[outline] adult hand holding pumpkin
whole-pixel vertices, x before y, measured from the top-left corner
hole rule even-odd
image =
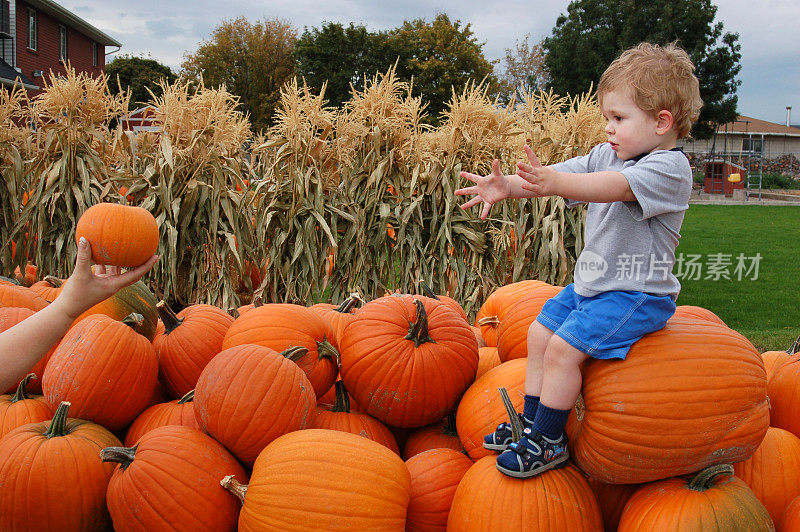
[[[61,293],[53,303],[0,334],[0,383],[0,390],[6,390],[29,371],[65,333],[76,318],[86,310],[109,297],[122,288],[135,282],[151,269],[159,257],[154,255],[142,265],[132,270],[121,273],[118,267],[100,267],[98,273],[93,273],[91,267],[92,248],[87,240],[81,239],[78,246],[78,253],[73,273],[64,285]]]

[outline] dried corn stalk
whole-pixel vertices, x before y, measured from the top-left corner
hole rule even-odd
[[[25,99],[25,91],[16,84],[10,91],[4,87],[0,87],[0,177],[4,183],[0,187],[0,210],[2,214],[2,226],[0,226],[0,275],[12,277],[15,268],[19,266],[23,269],[27,260],[26,253],[15,254],[15,248],[26,249],[28,244],[24,231],[12,238],[13,229],[18,224],[25,198],[25,150],[20,148],[30,136],[29,128],[19,126],[24,119],[23,109],[22,105]]]

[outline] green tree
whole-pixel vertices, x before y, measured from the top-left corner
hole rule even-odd
[[[331,105],[340,106],[351,97],[351,86],[357,90],[363,90],[365,77],[370,79],[378,72],[385,72],[394,62],[395,58],[389,43],[388,34],[384,32],[369,32],[365,26],[351,23],[347,28],[338,23],[324,23],[321,28],[305,29],[295,44],[295,52],[297,75],[305,79],[309,86],[319,91],[327,81],[325,96]]]
[[[735,119],[737,102],[736,89],[740,82],[735,78],[741,68],[739,62],[741,58],[738,34],[724,32],[722,21],[714,23],[717,7],[707,0],[575,0],[568,5],[567,13],[559,16],[551,36],[543,41],[546,54],[545,64],[551,76],[550,86],[559,94],[576,94],[588,90],[592,84],[596,85],[605,68],[624,50],[645,41],[662,45],[675,41],[687,51],[695,65],[700,84],[700,92],[705,105],[691,134],[698,139],[709,138],[713,133],[715,126]]]
[[[451,22],[447,14],[440,14],[430,23],[422,19],[404,22],[402,26],[390,32],[389,48],[399,58],[398,71],[399,76],[409,80],[413,77],[413,96],[421,96],[428,105],[427,111],[433,123],[437,123],[442,112],[445,111],[454,89],[458,92],[471,80],[484,81],[489,84],[490,94],[497,95],[501,87],[493,71],[493,62],[486,60],[482,50],[484,43],[479,42],[473,34],[470,23],[462,27],[460,21]]]
[[[223,21],[214,31],[210,39],[202,43],[196,52],[185,54],[181,73],[195,79],[202,77],[207,86],[217,87],[224,85],[229,92],[239,97],[243,111],[248,112],[255,130],[270,125],[275,108],[280,99],[280,87],[295,75],[294,47],[297,31],[287,22],[276,19],[265,20],[251,24],[244,16],[231,21]]]
[[[148,89],[156,96],[160,96],[161,92],[159,81],[164,80],[170,84],[177,80],[177,75],[172,72],[171,68],[151,58],[138,57],[129,55],[120,55],[106,65],[109,91],[114,95],[120,93],[120,87],[123,91],[130,90],[131,94],[131,106],[135,108],[149,102],[152,98]]]

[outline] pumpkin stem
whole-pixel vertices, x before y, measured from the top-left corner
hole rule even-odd
[[[424,343],[429,342],[435,343],[433,339],[429,336],[428,319],[426,310],[422,301],[418,299],[414,299],[413,301],[417,309],[417,319],[416,323],[412,322],[409,323],[409,332],[405,339],[413,340],[416,348]]]
[[[169,334],[183,323],[184,319],[179,319],[172,309],[168,306],[164,300],[160,300],[156,305],[159,316],[165,328],[165,335]]]
[[[730,464],[718,464],[705,468],[688,481],[688,488],[692,490],[701,492],[713,487],[713,482],[715,478],[721,475],[734,475],[734,467]]]
[[[452,412],[446,416],[445,426],[444,431],[445,434],[452,437],[458,437],[456,425],[456,416],[455,412]]]
[[[800,336],[798,336],[798,337],[786,352],[790,355],[794,355],[800,351]]]
[[[55,288],[59,288],[63,284],[61,279],[51,275],[48,275],[44,277],[43,281],[47,282],[51,287]]]
[[[193,389],[187,393],[181,398],[178,400],[177,404],[184,404],[193,401],[195,390]]]
[[[260,307],[264,305],[263,293],[259,293],[253,298],[252,303],[254,308],[256,308]]]
[[[229,475],[220,480],[220,485],[225,489],[229,491],[238,497],[241,503],[244,504],[246,494],[248,486],[240,483],[234,478],[234,475]]]
[[[132,328],[141,326],[144,322],[144,319],[142,315],[138,313],[131,313],[121,320],[121,321]]]
[[[336,348],[331,344],[327,340],[324,336],[322,341],[317,343],[318,350],[319,354],[318,359],[321,360],[325,357],[331,358],[335,363],[337,368],[341,366],[340,354]]]
[[[295,363],[304,356],[308,353],[308,349],[303,346],[292,346],[280,353],[281,355]]]
[[[491,325],[493,327],[497,327],[500,323],[500,319],[496,316],[485,316],[487,317],[480,318],[477,322],[479,326]]]
[[[582,421],[585,415],[586,410],[584,401],[581,393],[580,392],[575,402],[576,417],[578,421]]]
[[[510,425],[512,429],[512,441],[519,441],[523,433],[523,428],[516,411],[505,387],[498,388],[503,404],[506,409],[509,419]]]
[[[364,304],[363,300],[357,292],[352,292],[340,305],[340,306],[333,310],[337,312],[344,313],[349,313],[359,304]]]
[[[32,398],[28,395],[27,388],[30,381],[37,378],[34,373],[30,373],[21,380],[15,393],[10,400],[10,403],[14,403],[21,400],[29,399]]]
[[[418,282],[423,295],[427,297],[439,300],[439,298],[431,288],[431,287],[427,285],[423,279],[419,279]]]
[[[134,460],[136,451],[138,447],[138,444],[133,447],[108,447],[101,450],[100,457],[102,462],[113,462],[120,463],[124,471]]]
[[[66,424],[69,408],[72,404],[67,401],[62,401],[59,405],[53,417],[47,430],[43,435],[48,439],[52,437],[60,437],[66,435]]]
[[[335,403],[331,412],[341,412],[350,413],[350,401],[348,393],[344,385],[343,381],[339,380],[334,383],[335,391]]]

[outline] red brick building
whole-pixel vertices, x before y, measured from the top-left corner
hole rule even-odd
[[[48,76],[51,70],[56,75],[64,72],[67,60],[76,71],[99,75],[105,69],[105,51],[107,46],[122,47],[119,42],[51,0],[0,0],[0,84],[11,87],[18,78],[32,96],[43,86],[44,76]]]

